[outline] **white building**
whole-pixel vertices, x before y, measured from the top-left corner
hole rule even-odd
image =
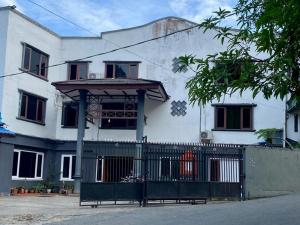
[[[62,37],[10,7],[0,8],[0,75],[24,72],[18,75],[0,78],[0,111],[9,129],[18,133],[15,139],[0,139],[0,160],[5,156],[10,172],[13,166],[12,182],[8,181],[5,187],[19,185],[24,179],[37,181],[46,177],[48,170],[48,165],[52,164],[59,173],[64,167],[62,160],[75,153],[75,143],[77,136],[77,104],[71,103],[71,99],[57,91],[52,82],[65,81],[79,78],[117,80],[122,78],[141,79],[161,82],[160,93],[146,93],[144,116],[144,134],[150,142],[201,142],[201,133],[206,131],[208,140],[214,143],[255,144],[259,142],[254,132],[259,129],[270,128],[285,129],[285,103],[278,99],[265,100],[260,94],[254,99],[249,91],[242,96],[234,95],[230,98],[226,96],[220,103],[215,101],[204,106],[192,106],[189,102],[185,85],[187,80],[194,75],[191,71],[183,73],[174,73],[174,58],[187,54],[194,54],[200,57],[217,52],[225,48],[218,40],[214,39],[214,31],[203,33],[201,29],[194,28],[142,44],[79,61],[77,59],[83,58],[161,36],[196,25],[182,18],[168,17],[136,27],[102,33],[99,37]],[[119,116],[123,119],[115,119],[111,114],[125,109],[134,111],[137,103],[134,97],[130,99],[127,95],[137,95],[121,92],[126,103],[110,98],[112,94],[102,91],[100,95],[107,95],[106,100],[102,102],[102,118],[93,118],[93,123],[87,121],[84,140],[90,141],[109,140],[136,140],[136,116]],[[35,157],[35,164],[32,171],[21,172],[23,151],[29,151],[28,158]],[[157,94],[168,94],[157,101]],[[59,177],[66,180],[71,180],[71,174],[66,177]],[[1,153],[5,148],[7,153]],[[50,66],[65,63],[54,67]],[[69,162],[68,167],[73,167]]]

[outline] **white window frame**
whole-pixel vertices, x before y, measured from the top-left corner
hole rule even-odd
[[[60,181],[74,181],[74,179],[72,177],[72,163],[73,159],[72,161],[73,156],[77,156],[74,154],[62,154],[61,157],[61,164],[60,177]],[[67,178],[63,177],[63,169],[64,157],[68,157],[70,158],[69,169],[69,177]]]
[[[240,168],[239,159],[235,158],[209,158],[208,161],[208,181],[212,180],[211,179],[211,160],[218,160],[220,164],[219,171],[220,177],[220,181],[218,182],[222,182],[239,183],[240,181]]]
[[[170,170],[169,174],[169,178],[171,179],[172,173],[172,168],[171,157],[160,157],[159,166],[159,178],[160,180],[164,180],[164,179],[161,173],[162,171],[161,172],[162,168],[162,159],[169,159],[169,172]]]
[[[103,170],[104,172],[104,165],[105,159],[104,161],[104,156],[98,156],[96,160],[95,176],[95,182],[103,182],[104,175]],[[98,172],[98,162],[100,158],[102,162],[101,175],[101,180],[97,180]]]
[[[23,150],[19,149],[14,149],[14,152],[18,152],[17,170],[17,174],[16,176],[12,176],[12,180],[43,180],[43,176],[44,158],[44,153],[40,152],[32,151]],[[20,162],[21,152],[25,152],[34,153],[36,154],[35,167],[35,171],[34,178],[19,177]],[[42,156],[41,169],[41,176],[39,177],[38,178],[37,173],[38,157],[39,155]]]

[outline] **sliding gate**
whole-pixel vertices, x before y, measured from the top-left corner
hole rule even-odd
[[[82,161],[82,177],[80,197],[80,204],[85,205],[90,204],[94,205],[104,201],[136,201],[146,203],[150,200],[205,200],[208,198],[233,198],[238,199],[242,198],[243,188],[243,147],[235,145],[229,145],[211,144],[207,145],[185,144],[128,143],[124,142],[87,142],[84,146],[84,151]]]

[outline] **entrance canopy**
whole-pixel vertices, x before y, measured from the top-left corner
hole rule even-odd
[[[80,94],[79,94],[80,90],[87,90],[87,95],[111,98],[118,97],[126,97],[137,96],[137,91],[141,90],[145,91],[145,97],[152,100],[163,101],[161,102],[167,101],[169,97],[167,94],[165,89],[160,81],[149,80],[143,79],[84,79],[80,80],[72,80],[56,82],[51,83],[56,87],[57,91],[58,90],[72,99],[79,102]]]

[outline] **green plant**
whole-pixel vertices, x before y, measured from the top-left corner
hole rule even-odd
[[[36,193],[40,193],[44,191],[46,188],[44,184],[42,183],[38,183],[38,184],[32,187],[35,191]]]
[[[261,129],[255,132],[256,135],[258,135],[258,138],[263,138],[266,142],[270,144],[272,143],[272,139],[276,133],[277,131],[278,133],[279,129],[273,128],[269,128],[265,129]]]

